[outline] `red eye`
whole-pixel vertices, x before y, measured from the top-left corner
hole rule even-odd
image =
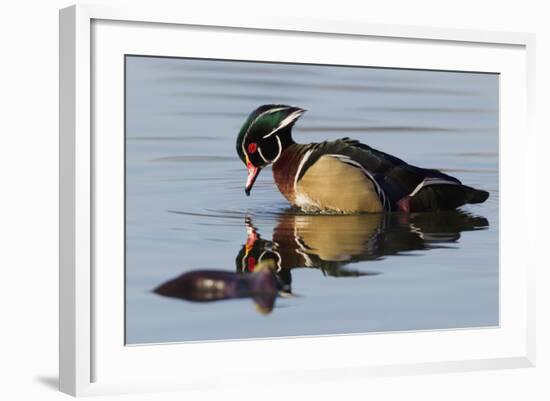
[[[252,154],[256,152],[257,148],[257,144],[255,143],[250,143],[247,148],[248,152],[248,153]]]

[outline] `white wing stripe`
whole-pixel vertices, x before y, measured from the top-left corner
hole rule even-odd
[[[411,197],[415,196],[421,189],[427,186],[434,185],[461,185],[457,183],[456,182],[439,178],[435,177],[426,177],[423,181],[418,184],[415,188],[409,195]]]
[[[302,158],[299,165],[297,170],[295,174],[294,181],[294,191],[296,194],[297,188],[296,189],[298,178],[300,175],[300,173],[305,163],[308,159],[313,151],[313,149],[309,149]]]

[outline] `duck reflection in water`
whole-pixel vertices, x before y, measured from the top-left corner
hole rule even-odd
[[[271,241],[262,239],[249,217],[245,222],[248,234],[247,241],[236,258],[237,272],[253,273],[257,264],[272,260],[280,292],[291,293],[291,268],[318,268],[325,276],[338,277],[363,276],[380,274],[349,268],[353,263],[380,260],[388,256],[411,251],[448,247],[459,240],[461,232],[488,228],[488,221],[483,217],[475,216],[459,210],[443,212],[408,214],[397,213],[385,214],[331,215],[314,215],[287,213],[280,216]]]
[[[459,240],[461,232],[488,228],[488,219],[458,210],[430,213],[404,214],[400,213],[343,215],[309,215],[290,210],[279,216],[270,240],[263,239],[249,216],[245,218],[247,237],[236,258],[236,272],[208,270],[197,270],[188,272],[163,284],[154,290],[158,294],[198,302],[204,302],[247,297],[252,298],[260,312],[265,314],[272,311],[277,296],[291,296],[291,270],[295,268],[317,268],[325,275],[333,277],[356,277],[380,274],[350,267],[355,262],[380,260],[386,257],[412,251],[451,247]]]

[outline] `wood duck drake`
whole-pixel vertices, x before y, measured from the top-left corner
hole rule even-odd
[[[314,211],[344,213],[379,212],[392,211],[417,212],[455,209],[465,204],[483,203],[490,193],[464,185],[456,178],[433,169],[427,169],[410,165],[398,158],[372,148],[356,140],[345,138],[318,143],[300,144],[294,142],[291,133],[292,127],[305,110],[301,108],[287,105],[263,105],[252,112],[240,130],[236,144],[237,153],[248,169],[248,177],[244,191],[249,195],[255,181],[262,168],[271,165],[276,185],[285,198],[293,205],[305,211]]]

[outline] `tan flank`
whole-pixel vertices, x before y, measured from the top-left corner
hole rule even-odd
[[[324,155],[310,167],[296,186],[296,204],[303,208],[329,209],[339,211],[343,213],[366,212],[382,212],[382,205],[372,182],[359,167],[352,166],[335,157]]]

